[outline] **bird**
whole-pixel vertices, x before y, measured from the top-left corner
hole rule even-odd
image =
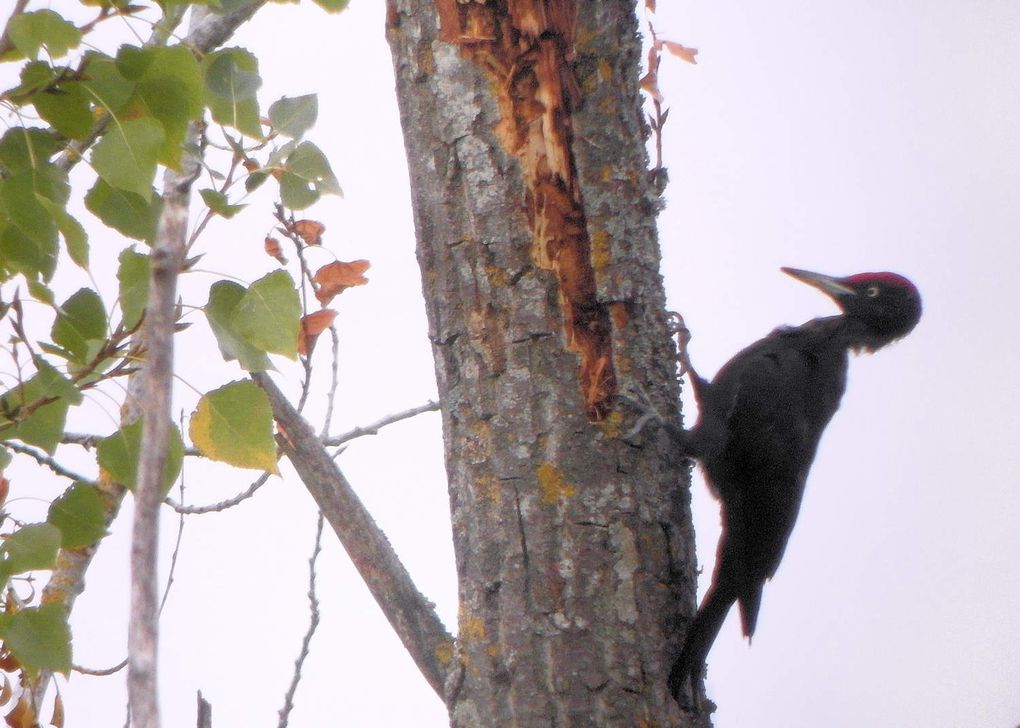
[[[797,327],[781,327],[734,355],[710,382],[696,374],[686,350],[687,340],[681,338],[680,365],[689,375],[700,416],[690,431],[660,419],[684,456],[700,461],[710,489],[720,502],[722,527],[711,585],[690,624],[668,678],[668,690],[677,701],[684,686],[702,676],[707,656],[733,603],[738,603],[743,634],[750,640],[755,631],[765,582],[775,575],[796,522],[806,482],[822,433],[838,408],[846,386],[849,353],[872,353],[911,332],[919,321],[922,308],[919,290],[907,278],[892,272],[868,272],[841,278],[784,266],[781,271],[829,296],[841,308],[838,315],[815,318]]]

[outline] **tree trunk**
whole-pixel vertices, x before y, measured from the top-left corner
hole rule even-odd
[[[638,384],[668,413],[678,400],[674,350],[666,325],[654,218],[659,202],[649,179],[638,85],[639,43],[633,0],[389,0],[387,21],[409,164],[420,263],[442,409],[460,600],[457,650],[445,689],[452,725],[459,727],[663,726],[692,724],[694,716],[681,714],[666,691],[665,680],[682,631],[695,606],[696,582],[686,463],[668,451],[666,437],[646,436],[640,449],[618,439],[634,419],[612,396]]]

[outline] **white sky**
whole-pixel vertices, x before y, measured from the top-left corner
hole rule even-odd
[[[1015,288],[1020,270],[1020,6],[1013,0],[888,0],[849,4],[783,0],[659,3],[658,33],[701,50],[697,67],[665,59],[661,84],[672,111],[664,136],[672,181],[659,227],[671,307],[683,312],[694,334],[692,357],[708,375],[736,351],[775,326],[833,312],[825,298],[778,272],[783,264],[840,274],[887,269],[911,276],[923,293],[926,312],[916,332],[890,349],[853,362],[848,393],[820,448],[798,525],[776,579],[767,586],[754,648],[741,641],[735,619],[725,625],[710,659],[709,693],[719,704],[716,728],[1009,727],[1020,723],[1020,497],[1018,490]],[[346,14],[329,17],[309,5],[268,7],[235,38],[262,58],[263,107],[283,94],[320,93],[320,117],[310,137],[325,149],[347,195],[310,211],[328,226],[326,245],[342,259],[370,258],[370,285],[337,298],[342,343],[341,396],[332,431],[339,432],[434,397],[434,380],[416,264],[406,174],[381,2],[355,2]],[[175,583],[161,626],[164,725],[194,725],[196,689],[212,701],[216,728],[274,725],[307,621],[307,564],[314,533],[314,508],[299,481],[289,470],[238,509],[188,520]],[[333,538],[327,537],[318,573],[322,618],[290,725],[445,727],[445,709],[420,677]],[[353,444],[339,462],[453,631],[456,595],[438,417],[432,413]],[[100,553],[73,619],[77,662],[99,667],[120,661],[125,648],[128,507]],[[260,246],[272,220],[264,197],[233,223],[214,225],[205,235],[203,269],[253,279],[272,269]],[[64,690],[70,728],[123,724],[124,679],[74,676]],[[207,390],[241,376],[236,367],[203,356],[214,344],[200,315],[177,359],[186,384]],[[228,469],[186,464],[190,501],[214,502],[248,486]],[[718,531],[718,509],[698,479],[694,487],[699,549],[708,576]],[[185,285],[186,297],[199,306],[215,276],[197,273]],[[95,260],[124,244],[99,229],[91,237]],[[112,430],[118,404],[103,400],[103,433]],[[329,340],[323,340],[316,360],[325,379]],[[177,523],[167,517],[163,534],[167,555]],[[180,404],[190,412],[194,395],[182,384]],[[31,468],[15,474],[15,484],[37,476]],[[72,424],[95,431],[95,417]]]

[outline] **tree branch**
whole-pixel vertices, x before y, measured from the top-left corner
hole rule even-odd
[[[58,554],[57,563],[43,592],[42,603],[61,603],[70,612],[78,595],[84,590],[84,576],[98,548],[98,544],[78,549],[61,549]],[[248,20],[264,4],[265,0],[258,0],[241,9],[224,14],[201,13],[183,43],[201,53],[209,52],[227,40],[239,26]],[[119,511],[125,493],[123,486],[103,477],[99,480],[98,489],[103,503],[104,519],[108,527]],[[135,403],[139,401],[143,377],[133,377],[130,383],[126,406],[125,423],[135,419]],[[37,715],[52,677],[48,671],[41,671],[32,692],[35,711]],[[65,168],[72,167],[80,156],[73,160],[62,157],[56,164]],[[192,13],[200,13],[204,8],[195,8]],[[77,443],[89,447],[92,441]],[[87,143],[96,141],[94,136]]]
[[[131,554],[131,608],[128,637],[129,662],[128,693],[132,723],[139,728],[159,728],[157,668],[159,603],[158,590],[158,521],[164,483],[171,419],[170,405],[173,379],[173,337],[176,318],[176,282],[184,262],[191,186],[200,171],[199,159],[186,154],[179,171],[167,170],[164,179],[164,204],[151,254],[151,276],[143,330],[146,343],[145,377],[142,438],[135,491],[135,504]],[[196,144],[199,134],[198,124],[193,122],[185,146]]]
[[[337,446],[362,436],[375,435],[384,427],[397,422],[414,417],[425,412],[436,411],[440,410],[440,402],[431,400],[424,404],[401,412],[386,416],[375,422],[368,425],[355,428],[345,433],[336,436],[324,438],[322,442],[326,446]]]
[[[309,588],[308,595],[310,611],[310,618],[309,625],[303,638],[300,652],[295,662],[295,666],[290,685],[285,695],[284,706],[279,712],[278,728],[287,728],[289,724],[289,717],[294,705],[294,697],[301,678],[303,665],[309,653],[311,640],[319,624],[320,619],[319,602],[316,589],[316,563],[321,550],[321,543],[324,519],[323,515],[320,510],[317,520],[316,536],[313,551],[309,561]]]
[[[385,535],[377,525],[306,421],[300,416],[271,379],[265,373],[252,373],[252,378],[269,396],[275,419],[285,433],[278,438],[281,447],[331,526],[380,607],[427,681],[442,699],[444,695],[444,685],[453,655],[453,637],[448,633],[435,611],[434,605],[419,592]]]

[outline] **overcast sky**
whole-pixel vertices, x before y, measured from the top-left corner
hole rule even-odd
[[[835,274],[891,269],[911,277],[923,293],[925,313],[915,333],[887,350],[852,361],[849,390],[820,447],[798,525],[775,580],[767,585],[755,643],[749,649],[731,617],[709,658],[708,693],[719,703],[716,728],[929,728],[1012,728],[1020,722],[1020,513],[1016,296],[1020,257],[1020,9],[1015,0],[891,0],[845,3],[778,0],[770,3],[659,2],[658,33],[700,50],[697,67],[666,58],[660,85],[672,110],[664,137],[671,182],[659,227],[670,306],[683,312],[693,333],[691,357],[710,376],[733,353],[775,327],[834,312],[831,302],[777,271],[785,264]],[[281,95],[320,94],[319,124],[309,136],[326,150],[347,197],[318,205],[310,214],[327,225],[326,245],[342,259],[369,258],[371,283],[338,298],[342,342],[341,393],[334,433],[432,398],[435,386],[416,265],[407,180],[381,2],[360,0],[341,16],[327,16],[308,4],[268,7],[235,38],[261,58],[264,107]],[[314,535],[315,511],[299,480],[287,469],[252,500],[226,513],[189,519],[175,581],[161,626],[164,725],[193,725],[196,690],[212,701],[216,728],[273,726],[307,622],[307,563]],[[335,541],[328,535],[318,569],[322,620],[298,695],[292,726],[445,726],[447,713],[411,663]],[[453,632],[456,592],[438,415],[430,414],[352,444],[339,462]],[[101,668],[124,658],[129,505],[95,564],[73,619],[76,661]],[[201,268],[253,280],[271,269],[260,242],[272,224],[266,199],[232,223],[210,226]],[[70,728],[122,724],[123,679],[74,676],[63,688]],[[242,376],[235,366],[198,357],[214,345],[200,315],[192,333],[196,348],[179,354],[182,380],[203,390]],[[235,472],[187,464],[188,500],[211,503],[247,487]],[[708,576],[718,534],[718,509],[698,477],[693,487],[699,553]],[[195,273],[184,288],[198,305],[216,275]],[[93,233],[94,258],[123,246],[114,234]],[[164,520],[164,553],[169,555],[177,522]],[[117,403],[105,402],[104,433],[113,430]],[[191,411],[194,395],[182,384],[178,400]],[[95,419],[71,426],[96,430]]]

